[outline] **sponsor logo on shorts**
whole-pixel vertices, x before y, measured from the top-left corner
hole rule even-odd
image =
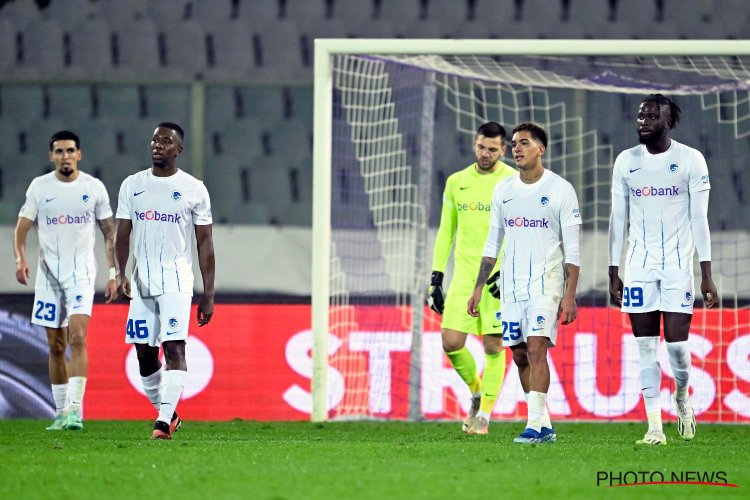
[[[684,294],[684,301],[681,305],[681,307],[690,307],[693,303],[693,301],[692,292],[688,291],[687,290]]]
[[[174,331],[170,332],[167,332],[166,335],[168,336],[178,333],[178,331]]]

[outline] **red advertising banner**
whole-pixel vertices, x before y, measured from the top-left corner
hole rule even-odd
[[[191,328],[187,351],[189,377],[178,411],[186,418],[197,420],[225,420],[235,418],[262,420],[309,420],[311,408],[312,342],[309,305],[219,305],[209,326]],[[580,308],[577,322],[559,329],[558,345],[550,351],[551,381],[548,402],[553,420],[642,420],[645,416],[640,390],[637,348],[625,316],[612,308]],[[388,306],[354,306],[351,311],[352,323],[345,335],[331,335],[329,342],[329,405],[332,416],[363,411],[381,418],[405,419],[408,411],[411,332],[399,326],[410,311]],[[750,314],[747,310],[695,311],[691,335],[693,404],[700,421],[750,422]],[[95,305],[89,331],[90,367],[85,406],[87,419],[151,419],[156,413],[142,392],[134,348],[124,343],[127,305]],[[442,352],[440,335],[430,311],[421,343],[421,366],[420,401],[422,413],[429,419],[461,418],[469,403],[468,391],[451,368]],[[493,418],[526,418],[526,409],[517,374],[508,353],[508,369]],[[660,363],[664,373],[662,389],[663,409],[668,415],[672,411],[671,392],[674,388],[664,346],[660,347]],[[471,337],[468,345],[482,368],[483,359],[481,343]]]

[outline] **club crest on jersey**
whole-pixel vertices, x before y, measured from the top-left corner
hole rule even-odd
[[[87,204],[90,198],[88,194],[83,194],[82,197],[82,201]]]
[[[678,165],[673,163],[669,167],[670,172],[674,173],[675,172],[678,170]]]
[[[545,195],[540,198],[540,202],[541,206],[546,206],[548,205],[550,201],[549,197]]]
[[[82,302],[83,298],[84,297],[80,294],[75,296],[75,301],[79,303]]]
[[[173,191],[172,194],[172,199],[175,201],[179,201],[181,198],[181,192],[177,191]]]
[[[177,327],[179,323],[177,319],[175,317],[171,317],[170,319],[169,317],[168,323],[170,328],[175,328]]]
[[[544,316],[542,315],[538,315],[536,318],[536,324],[541,327],[542,326],[545,324],[546,320]]]

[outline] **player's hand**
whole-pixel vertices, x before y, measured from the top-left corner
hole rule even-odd
[[[106,300],[105,303],[110,303],[114,301],[118,296],[118,292],[117,281],[114,279],[110,279],[107,283],[105,287],[104,295]]]
[[[483,288],[479,287],[474,290],[467,304],[467,312],[470,316],[475,317],[479,317],[479,304],[481,300],[482,289]]]
[[[610,270],[609,277],[609,291],[611,302],[612,304],[622,308],[623,283],[619,276],[619,274],[615,271]]]
[[[442,288],[442,284],[444,273],[436,271],[433,271],[431,277],[431,284],[428,290],[428,294],[426,302],[430,309],[439,315],[442,315],[444,310],[444,294]]]
[[[489,293],[495,298],[500,299],[500,291],[498,286],[498,282],[500,274],[500,271],[498,270],[488,278],[485,285],[489,286]]]
[[[571,323],[576,320],[577,314],[577,306],[575,298],[570,298],[564,297],[560,303],[558,311],[558,319],[564,326]]]
[[[27,285],[30,278],[30,268],[27,261],[23,260],[17,263],[16,276],[17,280],[20,284]]]
[[[131,284],[128,278],[123,276],[124,277],[120,277],[118,286],[117,287],[117,295],[119,299],[126,300],[132,300]]]
[[[717,289],[711,277],[704,277],[701,281],[701,287],[700,287],[704,302],[706,308],[711,308],[718,303],[718,294]]]
[[[205,325],[209,323],[213,315],[214,311],[214,298],[210,296],[203,295],[199,303],[197,310],[197,318],[199,327]]]

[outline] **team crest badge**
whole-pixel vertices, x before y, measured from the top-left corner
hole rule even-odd
[[[172,194],[172,199],[175,201],[177,201],[181,199],[181,192],[177,191],[173,191]]]
[[[83,298],[83,296],[81,295],[76,295],[75,297],[75,301],[79,303],[82,302]]]
[[[84,203],[88,203],[88,202],[90,198],[88,194],[83,194],[82,197],[82,199]]]
[[[497,312],[496,312],[495,316],[497,321],[501,321],[502,316],[500,311],[499,311]]]
[[[677,172],[678,169],[678,165],[673,163],[669,167],[670,172],[673,172],[671,173]]]
[[[548,196],[543,196],[540,198],[540,202],[541,206],[546,206],[549,204],[550,200]]]
[[[544,316],[542,315],[538,315],[536,318],[536,324],[541,327],[542,326],[545,324],[546,320]]]
[[[178,321],[175,317],[171,317],[170,319],[169,317],[168,323],[170,328],[175,328],[177,327],[179,322]]]
[[[688,291],[686,291],[684,295],[685,299],[685,302],[688,303],[692,302],[692,292]]]

